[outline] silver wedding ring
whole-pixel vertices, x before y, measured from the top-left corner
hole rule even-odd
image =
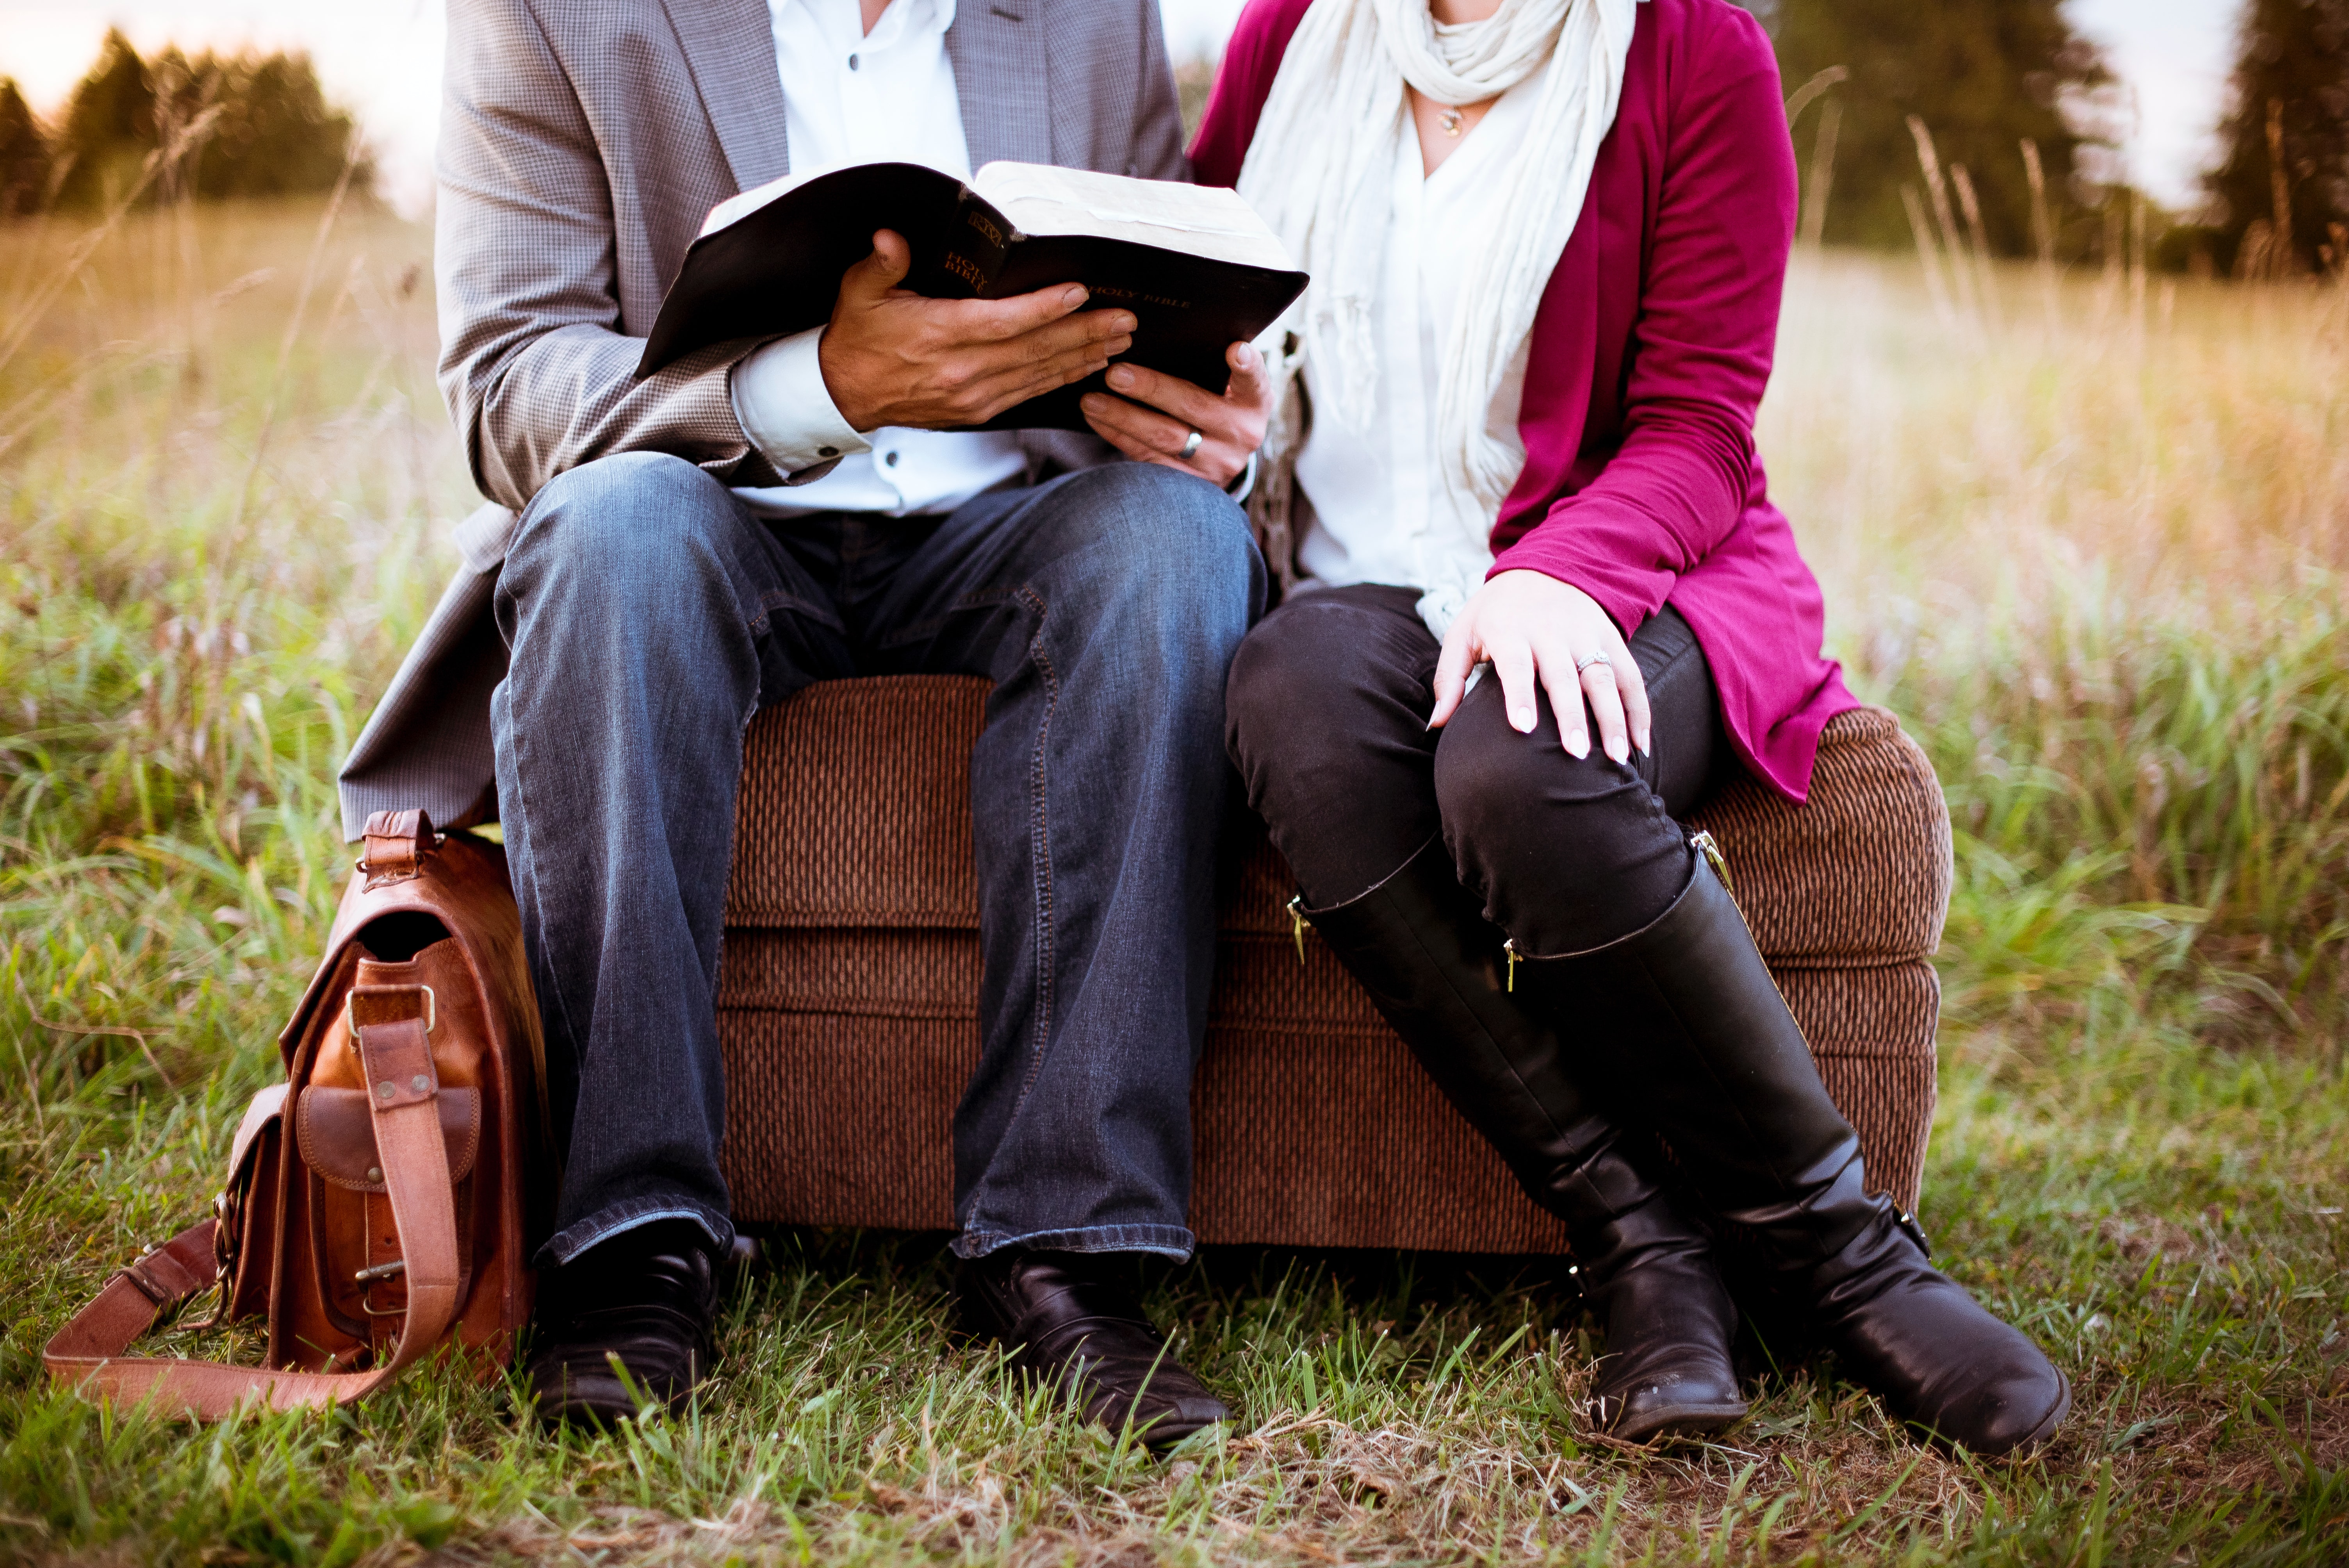
[[[1204,443],[1204,436],[1202,431],[1193,428],[1190,432],[1185,444],[1177,455],[1180,460],[1190,460],[1198,451]]]
[[[1578,676],[1594,665],[1609,666],[1611,675],[1611,658],[1602,651],[1577,662],[1576,669]]]

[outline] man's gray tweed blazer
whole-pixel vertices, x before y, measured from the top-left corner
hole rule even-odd
[[[711,205],[789,171],[785,110],[767,0],[450,0],[436,232],[441,386],[485,504],[456,531],[463,563],[358,738],[339,776],[346,836],[357,838],[371,810],[422,807],[436,823],[465,824],[495,815],[489,697],[506,670],[506,651],[491,614],[496,579],[519,510],[555,474],[609,453],[645,449],[681,455],[734,485],[805,481],[825,469],[778,477],[747,440],[732,412],[728,376],[755,340],[719,345],[640,382],[632,373],[665,290]],[[1050,162],[1147,178],[1184,179],[1179,114],[1155,0],[960,0],[947,41],[974,167],[997,160]],[[1039,431],[1025,438],[1035,475],[1108,459],[1110,449],[1090,437]]]

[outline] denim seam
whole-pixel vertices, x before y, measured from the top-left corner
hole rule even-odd
[[[610,1206],[601,1212],[607,1215],[613,1207],[626,1208],[635,1203],[655,1204],[640,1212],[628,1212],[613,1224],[595,1225],[600,1214],[565,1228],[541,1244],[540,1254],[553,1257],[557,1264],[567,1263],[585,1252],[631,1230],[665,1220],[684,1220],[699,1225],[716,1246],[724,1247],[731,1243],[733,1229],[730,1220],[716,1214],[715,1211],[692,1201],[638,1199]],[[557,1248],[565,1237],[584,1229],[594,1230],[589,1239],[559,1253]]]
[[[1050,725],[1057,709],[1059,680],[1043,645],[1048,604],[1032,588],[1023,586],[1015,596],[1031,605],[1039,622],[1030,644],[1030,655],[1043,679],[1046,690],[1045,714],[1039,725],[1031,766],[1031,851],[1038,898],[1037,1016],[1032,1053],[1009,1119],[1016,1121],[1032,1090],[1049,1047],[1054,993],[1054,917],[1048,804],[1048,748]]]
[[[906,624],[895,632],[875,640],[874,646],[891,650],[932,639],[942,634],[958,616],[975,611],[991,610],[1016,601],[1035,601],[1032,590],[1025,585],[1010,592],[977,591],[955,601],[927,620]]]
[[[535,850],[529,824],[531,816],[520,752],[525,743],[523,726],[513,722],[511,699],[508,706],[512,746],[515,748],[514,779],[517,806],[523,820],[523,851],[517,874],[529,884],[531,894],[530,905],[542,918],[533,919],[542,952],[550,954],[548,967],[554,995],[551,1005],[561,1017],[566,1039],[575,1060],[580,1057],[582,1045],[575,1024],[569,1016],[559,974],[555,970],[551,957],[554,950],[543,923],[544,901],[538,896],[535,871]]]
[[[1186,1260],[1196,1251],[1197,1238],[1186,1227],[1130,1223],[1069,1227],[1017,1233],[991,1230],[966,1230],[957,1240],[957,1253],[975,1258],[1009,1247],[1071,1252],[1157,1252]],[[964,1244],[975,1244],[976,1251],[962,1253]]]

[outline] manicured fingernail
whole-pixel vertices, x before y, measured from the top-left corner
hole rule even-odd
[[[1063,293],[1064,308],[1072,310],[1083,304],[1089,297],[1089,291],[1082,285],[1073,285]]]
[[[1109,379],[1112,386],[1121,390],[1129,390],[1134,386],[1136,379],[1134,372],[1128,367],[1121,366],[1111,373]]]
[[[1578,760],[1588,757],[1589,748],[1587,737],[1579,733],[1566,738],[1565,748]]]
[[[1608,754],[1612,760],[1619,764],[1623,764],[1628,760],[1629,746],[1623,743],[1614,743],[1608,748]]]
[[[1525,733],[1530,733],[1537,723],[1535,711],[1529,707],[1518,707],[1511,709],[1511,720],[1513,727]]]

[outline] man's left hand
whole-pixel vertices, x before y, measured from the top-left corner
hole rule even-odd
[[[1226,357],[1232,373],[1227,389],[1219,396],[1193,384],[1128,363],[1112,366],[1106,378],[1115,396],[1095,391],[1083,397],[1081,408],[1094,431],[1130,458],[1196,474],[1224,487],[1239,475],[1262,442],[1272,406],[1273,389],[1261,356],[1249,343],[1234,343]],[[1194,429],[1203,438],[1187,459],[1182,455]]]

